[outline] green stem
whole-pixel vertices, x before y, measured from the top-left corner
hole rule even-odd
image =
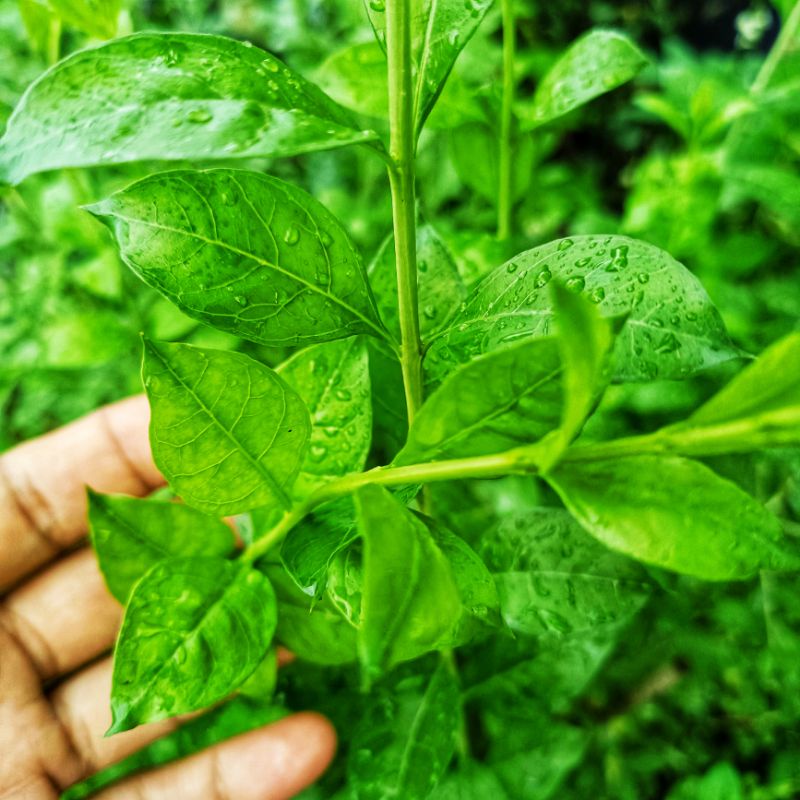
[[[62,29],[60,17],[52,16],[49,21],[47,40],[47,51],[46,56],[48,64],[52,66],[59,61],[60,55],[60,41]]]
[[[800,2],[796,2],[792,10],[786,19],[774,44],[762,65],[751,87],[751,93],[758,94],[766,89],[778,65],[787,51],[792,47],[800,31]]]
[[[503,33],[503,76],[498,168],[499,183],[498,188],[498,214],[497,237],[502,241],[507,240],[512,234],[513,177],[512,168],[512,142],[513,108],[515,89],[514,69],[516,26],[513,5],[513,0],[502,0],[501,6]]]
[[[391,486],[471,478],[486,478],[499,477],[514,472],[536,470],[525,459],[526,448],[520,448],[506,452],[485,456],[450,460],[397,467],[377,467],[362,473],[356,473],[342,477],[319,488],[293,510],[286,512],[277,525],[247,548],[242,557],[248,564],[260,558],[282,541],[292,528],[319,506],[341,496],[351,494],[361,487],[371,484]]]
[[[410,425],[423,399],[421,357],[422,349],[419,328],[416,252],[414,133],[410,18],[410,0],[389,0],[386,10],[387,18],[386,41],[387,51],[390,136],[389,152],[393,165],[389,170],[392,203],[398,295],[398,307],[401,335],[400,358],[403,377],[408,419]]]

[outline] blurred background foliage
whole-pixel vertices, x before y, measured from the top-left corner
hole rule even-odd
[[[495,236],[501,49],[499,11],[494,9],[460,58],[419,146],[419,209],[450,247],[465,281],[472,282],[508,256],[561,235],[623,232],[667,249],[702,279],[738,345],[753,354],[797,326],[800,314],[800,42],[765,74],[764,60],[792,3],[675,0],[518,0],[514,237],[502,243]],[[518,796],[541,798],[768,800],[800,797],[800,614],[792,582],[766,575],[760,582],[719,586],[659,575],[664,591],[600,657],[579,658],[559,642],[539,645],[556,649],[522,688],[511,682],[489,699],[474,722],[495,760],[505,758],[533,789]],[[79,208],[159,166],[141,165],[44,174],[0,195],[0,450],[68,421],[103,403],[139,391],[140,334],[245,350],[271,364],[285,356],[205,328],[183,315],[122,267],[106,230]],[[360,1],[315,0],[127,0],[108,18],[99,13],[82,17],[61,0],[0,0],[0,127],[28,83],[58,58],[115,32],[154,29],[213,32],[251,40],[318,82],[376,129],[386,131],[384,64]],[[625,30],[642,46],[652,61],[635,81],[543,129],[534,131],[526,104],[545,70],[573,39],[595,25]],[[380,162],[355,148],[250,165],[303,185],[345,223],[368,261],[377,253],[392,223],[386,181]],[[691,381],[614,387],[587,436],[644,431],[680,417],[721,381],[714,375]],[[509,509],[551,502],[533,482],[510,480],[437,489],[437,509],[467,540],[500,523]],[[800,454],[780,451],[714,463],[715,468],[800,522]],[[361,703],[349,674],[297,665],[282,678],[287,699],[350,721]],[[332,796],[336,770],[309,798]],[[526,739],[545,725],[551,738]]]

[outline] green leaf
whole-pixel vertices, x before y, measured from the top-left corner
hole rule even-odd
[[[284,569],[276,565],[270,565],[264,569],[275,589],[278,601],[278,621],[275,637],[298,657],[304,661],[325,665],[335,665],[355,662],[357,657],[356,628],[329,598],[325,597],[311,607],[312,599],[295,585]]]
[[[90,212],[104,220],[117,238],[123,259],[139,277],[162,293],[189,316],[252,341],[274,346],[307,344],[364,333],[385,337],[359,255],[339,221],[309,194],[291,185],[259,173],[226,169],[202,171],[178,170],[152,175],[87,208]]]
[[[609,358],[614,341],[611,324],[601,317],[595,305],[584,297],[556,283],[552,288],[553,305],[556,316],[557,340],[563,366],[563,392],[564,402],[560,426],[542,441],[537,461],[541,474],[547,472],[558,460],[571,442],[578,434],[605,389],[611,374]]]
[[[488,800],[510,800],[498,778],[491,768],[477,761],[469,761],[459,764],[459,771],[448,774],[429,796],[429,800]]]
[[[418,515],[426,525],[436,544],[449,562],[454,580],[458,590],[462,606],[461,618],[453,632],[451,647],[460,646],[484,634],[489,627],[499,626],[500,622],[498,594],[494,579],[479,555],[460,537],[432,518]]]
[[[291,155],[378,139],[376,133],[358,130],[349,114],[317,88],[269,54],[251,45],[219,36],[149,32],[135,34],[73,54],[50,69],[29,87],[12,114],[0,146],[0,179],[17,184],[30,174],[53,169],[148,160],[225,159]],[[62,5],[73,7],[72,0]]]
[[[629,316],[616,341],[614,352],[615,380],[630,381],[684,377],[737,357],[738,351],[731,345],[720,316],[701,284],[689,271],[663,251],[647,243],[622,236],[580,236],[554,241],[520,254],[481,279],[444,329],[431,339],[425,365],[431,380],[439,380],[457,364],[530,336],[545,336],[550,332],[554,314],[547,285],[554,279],[595,303],[603,317]]]
[[[343,497],[322,506],[292,529],[284,540],[281,549],[281,560],[287,571],[300,589],[310,597],[320,598],[326,586],[328,569],[333,558],[358,537],[357,522],[351,497]]]
[[[106,39],[114,37],[117,31],[117,24],[121,6],[120,0],[46,0],[46,4],[67,24],[91,35]]]
[[[379,463],[390,463],[407,439],[408,423],[405,408],[405,397],[401,367],[396,353],[383,342],[370,338],[368,342],[370,379],[372,387],[373,412],[373,454]]]
[[[372,406],[367,349],[364,341],[352,337],[346,340],[316,345],[299,352],[277,368],[277,373],[295,390],[305,403],[311,416],[311,432],[310,443],[293,492],[294,498],[301,499],[309,495],[314,489],[331,480],[363,469],[370,447],[372,431]]]
[[[727,426],[730,446],[739,446],[745,449],[755,449],[766,444],[765,437],[772,444],[800,442],[800,333],[792,333],[775,343],[685,421],[666,429],[666,433],[673,431],[688,431],[716,426]],[[725,430],[720,434],[725,438]]]
[[[111,704],[113,722],[107,734],[118,733],[141,724],[200,709],[222,699],[244,682],[260,663],[268,650],[276,625],[276,596],[267,578],[259,572],[219,558],[193,557],[159,562],[136,586],[128,604],[114,655]]]
[[[605,30],[593,30],[576,40],[556,62],[538,84],[534,98],[530,122],[534,126],[542,125],[556,119],[627,82],[637,75],[649,61],[627,36],[618,32]]]
[[[784,539],[778,519],[748,494],[698,462],[676,457],[635,456],[607,461],[561,464],[547,477],[570,511],[587,531],[609,547],[647,563],[708,580],[731,580],[748,578],[762,569],[800,569],[800,555],[791,552]]]
[[[638,566],[595,543],[566,512],[559,509],[537,509],[529,512],[508,515],[483,539],[483,551],[488,558],[497,586],[503,618],[510,629],[525,636],[540,636],[545,634],[570,635],[617,627],[626,622],[641,608],[649,595],[648,587]]]
[[[414,110],[415,125],[417,132],[421,130],[441,91],[459,54],[475,32],[491,6],[493,0],[411,0],[411,39],[415,89]],[[386,9],[384,0],[365,0],[365,5],[380,45],[385,48],[386,36]]]
[[[526,341],[483,355],[456,369],[425,401],[415,417],[409,432],[408,442],[395,460],[397,464],[408,464],[428,460],[474,456],[494,453],[538,440],[558,424],[562,401],[561,363],[558,345],[554,338],[540,338]]]
[[[467,292],[451,252],[434,227],[426,222],[417,227],[417,261],[419,297],[423,299],[420,311],[420,333],[424,340],[440,327],[465,297]],[[399,340],[400,332],[395,264],[394,236],[390,234],[384,241],[368,269],[369,277],[381,318],[391,333]]]
[[[547,800],[558,797],[557,791],[568,775],[581,761],[589,741],[588,734],[586,730],[555,720],[548,716],[530,713],[527,709],[509,708],[501,715],[487,714],[484,718],[490,742],[490,750],[487,758],[489,765],[499,778],[508,796],[517,800]]]
[[[189,505],[219,516],[239,513],[271,503],[289,509],[291,488],[303,461],[310,431],[309,415],[301,399],[274,371],[242,354],[145,340],[143,377],[151,408],[150,439],[155,462],[172,487]]]
[[[449,638],[461,615],[462,606],[450,565],[422,522],[381,487],[370,485],[359,490],[356,495],[356,506],[360,532],[363,539],[363,580],[359,656],[368,680],[399,661],[412,659],[438,647]]]
[[[406,800],[426,800],[442,776],[453,756],[461,717],[459,690],[452,673],[444,663],[440,664],[429,678],[403,681],[394,687],[394,691],[379,691],[355,731],[348,761],[348,776],[353,798],[360,800],[383,800],[387,798],[402,798]]]
[[[103,576],[110,591],[120,602],[125,603],[133,586],[152,566],[160,561],[180,556],[227,556],[233,551],[235,542],[231,529],[219,520],[205,515],[187,506],[170,502],[160,502],[123,496],[101,495],[89,489],[88,494],[91,538]]]
[[[128,776],[161,766],[201,751],[224,740],[276,721],[286,716],[288,712],[280,706],[257,703],[250,699],[237,697],[221,706],[191,720],[172,732],[154,741],[127,757],[103,769],[79,783],[74,784],[61,794],[60,800],[82,800]]]
[[[532,570],[500,573],[495,576],[504,621],[513,632],[529,636],[539,636],[548,634],[567,635],[594,630],[603,626],[615,626],[630,619],[642,606],[648,595],[644,586],[598,575],[546,570]]]
[[[387,63],[386,55],[376,42],[360,42],[343,48],[331,54],[318,69],[316,77],[321,87],[336,101],[346,107],[366,116],[382,119],[388,117],[388,96]]]

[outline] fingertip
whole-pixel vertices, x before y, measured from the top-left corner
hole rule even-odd
[[[227,788],[232,796],[249,800],[289,800],[318,779],[327,769],[334,757],[337,745],[336,732],[328,719],[315,712],[300,712],[263,728],[232,740],[228,747],[222,744],[220,755],[221,773],[226,776]]]

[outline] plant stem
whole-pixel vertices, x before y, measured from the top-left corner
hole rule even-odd
[[[399,319],[401,334],[400,356],[409,425],[422,402],[421,344],[419,325],[416,254],[414,136],[410,18],[410,0],[389,0],[386,9],[387,18],[386,41],[387,50],[390,139],[389,153],[393,164],[389,171],[393,212]]]
[[[536,471],[525,459],[525,447],[498,454],[397,467],[377,467],[362,473],[348,475],[320,487],[302,503],[284,515],[275,527],[251,544],[244,552],[242,557],[245,562],[252,563],[282,541],[292,528],[320,505],[344,495],[351,494],[359,488],[371,484],[390,486],[441,481],[457,479],[498,477],[515,472]]]
[[[777,67],[787,50],[791,48],[800,30],[800,2],[796,2],[792,10],[787,17],[774,44],[762,65],[751,87],[751,92],[756,95],[766,89]]]
[[[497,237],[502,241],[507,240],[512,234],[512,206],[513,202],[512,169],[512,142],[513,108],[515,89],[514,69],[516,25],[512,0],[502,0],[501,6],[503,35],[503,75],[498,168],[499,183],[498,188],[498,214]]]

